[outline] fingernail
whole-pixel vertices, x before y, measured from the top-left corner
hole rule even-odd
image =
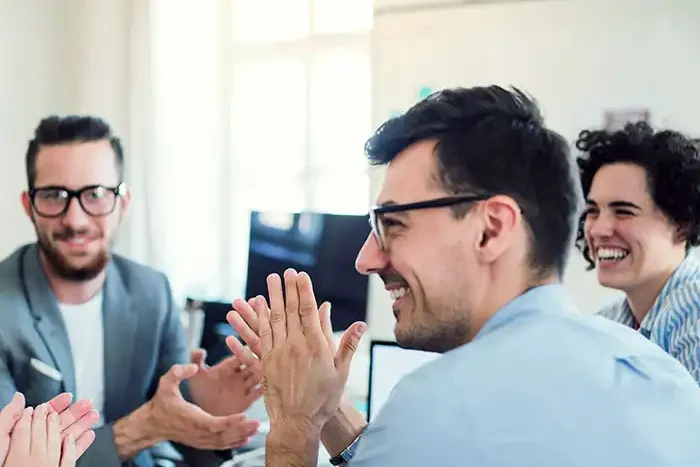
[[[366,324],[363,323],[358,326],[358,337],[362,337],[362,336],[366,331],[367,329]]]

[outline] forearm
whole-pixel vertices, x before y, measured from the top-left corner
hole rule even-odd
[[[146,403],[133,412],[114,423],[114,440],[119,457],[123,460],[131,459],[141,451],[151,447],[164,440],[157,432],[153,419],[151,415],[150,403]]]
[[[266,467],[316,467],[318,464],[318,457],[320,441],[320,436],[318,432],[314,430],[293,430],[285,428],[275,429],[273,427],[266,437],[265,456],[265,463]]]
[[[352,403],[347,397],[343,397],[341,404],[333,417],[325,425],[321,433],[321,440],[328,453],[332,456],[336,456],[348,447],[362,432],[366,428],[367,423],[363,415],[353,407]]]

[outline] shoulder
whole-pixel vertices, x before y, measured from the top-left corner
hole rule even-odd
[[[664,298],[660,305],[659,314],[653,329],[659,333],[657,338],[669,348],[677,341],[687,341],[681,336],[694,336],[694,342],[700,337],[700,277],[696,280],[688,281],[671,290]]]
[[[20,247],[13,251],[11,254],[0,261],[0,287],[6,286],[8,283],[19,283],[21,264],[24,254],[31,245],[31,243]]]

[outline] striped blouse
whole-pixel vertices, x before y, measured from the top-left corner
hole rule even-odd
[[[639,332],[660,346],[684,365],[700,385],[700,262],[691,253],[679,266],[664,286],[650,310],[639,326]],[[623,300],[601,310],[599,314],[632,328],[636,328],[636,321],[626,300]]]

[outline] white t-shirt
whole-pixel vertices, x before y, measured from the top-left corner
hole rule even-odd
[[[76,381],[76,394],[74,394],[74,401],[81,399],[92,399],[95,408],[100,414],[100,419],[97,426],[103,425],[104,421],[103,413],[104,405],[104,344],[102,308],[103,296],[101,292],[87,302],[77,305],[58,304],[66,326],[74,364]]]

